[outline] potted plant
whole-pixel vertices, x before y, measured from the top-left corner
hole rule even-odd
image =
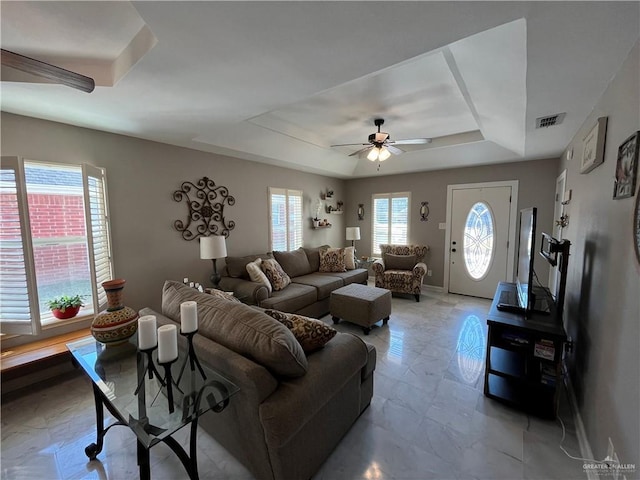
[[[78,295],[70,296],[62,295],[64,296],[57,297],[51,300],[47,301],[47,305],[51,310],[54,316],[59,319],[67,319],[75,317],[82,306],[84,306],[83,301],[84,295]]]

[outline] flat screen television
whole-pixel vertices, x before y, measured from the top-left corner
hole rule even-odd
[[[536,253],[535,244],[537,209],[536,206],[520,210],[518,254],[517,264],[516,281],[518,304],[528,318],[533,310],[534,299],[533,288],[534,259]]]

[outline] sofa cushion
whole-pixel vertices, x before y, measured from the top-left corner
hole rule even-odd
[[[301,248],[293,251],[274,251],[273,253],[274,257],[283,269],[291,278],[310,273],[313,271],[309,262],[306,252]]]
[[[240,257],[227,256],[225,259],[227,273],[229,277],[241,278],[249,280],[250,278],[246,269],[247,264],[254,261],[258,258],[264,259],[273,258],[270,254],[251,255]]]
[[[246,265],[246,269],[252,282],[264,284],[267,288],[270,295],[272,291],[272,286],[269,280],[261,268],[262,259],[260,257],[254,261],[250,262]]]
[[[290,278],[275,259],[267,259],[262,261],[260,266],[271,284],[274,291],[280,291],[287,287],[291,282]]]
[[[259,306],[266,309],[271,309],[289,312],[296,312],[308,306],[313,304],[318,300],[317,295],[317,289],[311,286],[295,283],[291,283],[287,288],[281,291],[274,291],[272,296],[261,301]]]
[[[383,258],[386,270],[412,270],[416,263],[416,255],[399,255],[384,253]]]
[[[312,286],[317,289],[317,300],[328,298],[332,291],[343,286],[344,282],[339,277],[326,275],[316,272],[311,274],[297,277],[292,279],[292,283],[297,283]]]
[[[344,254],[345,264],[346,270],[353,270],[356,268],[355,259],[355,247],[351,246],[349,247],[344,248]]]
[[[198,305],[198,333],[262,365],[277,375],[288,377],[299,377],[306,373],[308,365],[303,349],[290,330],[261,311],[241,303],[233,302],[199,292],[176,281],[166,281],[163,288],[162,299],[162,314],[178,322],[180,318],[180,304],[185,301],[196,301]]]
[[[337,332],[336,330],[322,321],[292,313],[287,313],[274,310],[265,310],[265,313],[278,321],[290,329],[306,353],[310,353],[321,348],[335,336]]]
[[[328,276],[338,278],[340,278],[345,286],[354,283],[366,283],[368,279],[368,270],[358,268],[358,269],[341,272],[327,272],[325,273],[319,272],[315,275],[324,276]]]
[[[320,250],[325,250],[331,247],[328,245],[323,245],[323,246],[311,248],[303,248],[307,256],[310,266],[310,272],[318,272],[320,265]]]
[[[344,249],[329,249],[325,250],[320,250],[320,265],[319,272],[342,272],[346,271],[346,268],[344,258]]]

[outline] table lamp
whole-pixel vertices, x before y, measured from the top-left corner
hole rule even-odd
[[[225,237],[216,235],[210,235],[212,236],[200,237],[200,259],[211,259],[213,263],[213,273],[210,278],[210,279],[213,284],[214,288],[218,289],[221,276],[217,271],[216,260],[227,256]]]
[[[354,246],[354,241],[360,239],[360,227],[346,227],[346,240],[351,240],[352,244],[353,248]],[[354,255],[355,253],[355,247],[354,249]]]

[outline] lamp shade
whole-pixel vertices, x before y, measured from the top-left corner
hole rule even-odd
[[[346,230],[346,240],[360,240],[360,227],[347,227]]]
[[[227,256],[225,237],[216,235],[210,235],[212,236],[200,237],[200,259],[212,259],[223,258]]]

